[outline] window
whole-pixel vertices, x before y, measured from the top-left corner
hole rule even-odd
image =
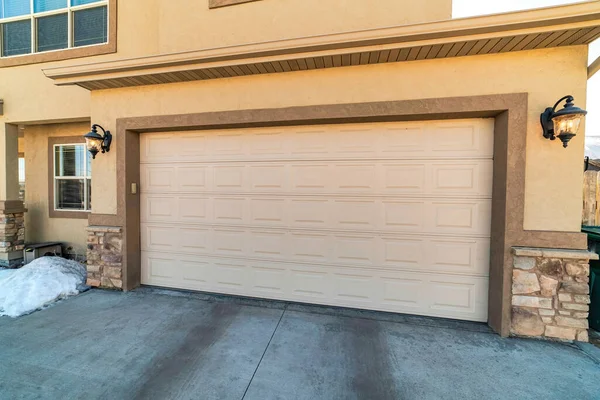
[[[25,160],[22,156],[18,159],[19,179],[19,199],[24,202],[25,192]]]
[[[7,57],[101,44],[108,43],[108,0],[0,0],[0,57]]]
[[[64,144],[59,145],[54,145],[54,209],[64,211],[91,211],[91,158],[85,147],[85,144]]]

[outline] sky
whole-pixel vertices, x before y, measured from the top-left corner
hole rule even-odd
[[[480,0],[453,0],[453,17],[457,18],[519,10],[537,8],[576,3],[582,1],[548,0],[504,0],[500,1]],[[600,137],[600,71],[592,79],[588,80],[588,95],[586,108],[588,112],[586,120],[586,136],[595,136]],[[589,64],[600,55],[600,38],[590,45],[589,60]]]

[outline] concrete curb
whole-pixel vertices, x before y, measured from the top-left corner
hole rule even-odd
[[[598,364],[600,364],[600,348],[599,348],[592,344],[588,343],[579,342],[575,342],[575,344],[578,348],[592,359]]]

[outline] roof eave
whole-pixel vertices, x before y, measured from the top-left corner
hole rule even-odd
[[[403,26],[257,43],[97,63],[44,69],[44,73],[58,85],[79,85],[92,90],[103,86],[95,87],[93,83],[121,79],[121,86],[158,83],[149,78],[143,82],[136,82],[136,77],[183,73],[194,70],[208,70],[205,74],[199,73],[198,80],[232,76],[231,72],[225,74],[209,73],[212,68],[236,68],[248,73],[236,73],[249,75],[264,72],[249,67],[263,63],[302,60],[312,57],[341,56],[360,53],[387,52],[404,49],[429,48],[462,42],[471,42],[479,40],[496,40],[505,46],[495,52],[527,50],[527,46],[509,46],[510,40],[536,34],[547,34],[548,47],[558,47],[558,41],[568,33],[581,36],[570,43],[566,38],[562,43],[569,45],[586,44],[600,35],[600,0],[572,5],[519,12]],[[469,54],[453,54],[449,52],[437,58]],[[412,57],[406,58],[383,62],[410,61]],[[196,80],[188,75],[189,80]],[[125,78],[132,78],[131,83]]]

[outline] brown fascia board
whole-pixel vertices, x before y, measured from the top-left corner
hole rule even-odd
[[[521,34],[525,31],[542,32],[581,27],[600,26],[600,0],[564,6],[494,15],[384,28],[265,42],[201,50],[80,65],[43,69],[45,74],[49,79],[59,80],[58,84],[76,84],[78,80],[73,78],[92,78],[96,76],[184,66],[220,62],[250,60],[262,57],[280,56],[323,51],[341,51],[360,47],[405,44],[430,40],[429,44],[447,42],[453,38],[468,40],[479,35],[498,37],[514,34]]]

